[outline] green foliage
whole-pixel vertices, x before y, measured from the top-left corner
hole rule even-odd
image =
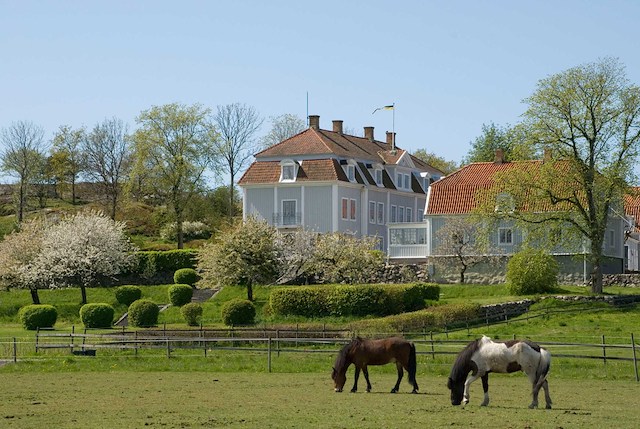
[[[557,278],[559,271],[559,266],[555,258],[541,250],[529,248],[525,248],[512,256],[507,265],[506,279],[509,290],[512,294],[517,295],[538,294],[552,291],[557,285]]]
[[[448,175],[452,173],[458,169],[458,164],[454,161],[449,161],[431,152],[428,152],[424,149],[417,149],[412,155],[417,158],[435,168],[441,171],[444,175]]]
[[[180,307],[190,302],[193,294],[193,290],[192,286],[185,284],[175,284],[168,288],[168,294],[170,302],[173,306]]]
[[[181,307],[180,311],[185,320],[189,326],[198,326],[202,317],[203,312],[203,308],[201,304],[197,303],[187,303]]]
[[[200,221],[185,221],[182,224],[183,234],[184,240],[202,239],[206,239],[211,237],[211,231],[208,225]],[[177,222],[173,222],[165,225],[160,231],[160,237],[166,240],[177,240]]]
[[[354,316],[379,315],[384,315],[389,307],[389,295],[383,286],[336,286],[331,292],[328,297],[328,302],[330,309],[332,315],[337,316],[353,315]]]
[[[116,300],[120,303],[128,307],[132,303],[142,297],[142,291],[140,287],[131,285],[124,285],[116,288],[115,293]]]
[[[256,312],[255,306],[250,300],[237,299],[233,299],[224,304],[221,311],[223,323],[229,326],[242,325],[249,325],[254,323]]]
[[[114,319],[114,309],[111,305],[104,303],[90,303],[82,306],[79,313],[82,322],[86,328],[106,328],[111,327]]]
[[[270,309],[273,314],[282,315],[295,315],[308,317],[312,318],[317,317],[322,317],[330,314],[329,306],[327,300],[329,288],[320,286],[306,287],[301,286],[299,287],[281,288],[273,290],[270,296]]]
[[[164,272],[175,271],[184,268],[195,268],[198,251],[193,249],[176,249],[167,251],[142,251],[135,253],[138,258],[138,263],[133,272],[143,275],[152,275],[158,272]]]
[[[136,327],[148,327],[157,325],[158,321],[159,311],[158,305],[151,301],[145,299],[141,299],[134,302],[129,306],[128,313],[128,320],[130,325]]]
[[[183,269],[176,270],[174,274],[174,283],[179,284],[186,284],[192,286],[199,280],[199,276],[195,270],[191,268],[181,268]]]
[[[51,305],[43,304],[37,305],[28,305],[20,309],[18,315],[21,323],[24,328],[30,330],[34,330],[40,328],[52,328],[56,322],[58,314],[56,308]]]

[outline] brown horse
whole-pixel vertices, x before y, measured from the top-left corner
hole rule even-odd
[[[359,375],[362,370],[367,383],[367,392],[371,392],[371,385],[369,379],[367,365],[383,365],[395,361],[397,369],[397,381],[390,393],[397,393],[403,376],[403,368],[408,371],[408,381],[413,387],[412,393],[417,393],[419,388],[416,379],[416,353],[414,344],[401,338],[394,337],[382,339],[376,339],[370,340],[357,337],[343,347],[336,358],[332,374],[335,391],[341,392],[346,382],[346,371],[351,364],[355,364],[355,374],[354,385],[350,392],[356,392]]]

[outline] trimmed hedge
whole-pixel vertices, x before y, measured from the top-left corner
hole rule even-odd
[[[104,303],[90,303],[82,306],[79,311],[80,319],[86,328],[107,328],[112,326],[115,312],[113,307],[111,305]]]
[[[189,268],[181,268],[183,269],[176,270],[174,274],[174,284],[186,284],[192,286],[200,279],[195,269]]]
[[[116,288],[115,293],[116,300],[120,303],[125,305],[128,307],[132,303],[142,297],[142,292],[141,288],[137,286],[125,285]]]
[[[159,306],[150,300],[141,299],[134,302],[129,306],[128,313],[128,321],[131,326],[140,327],[148,327],[157,325],[159,312]]]
[[[184,305],[181,309],[181,313],[186,322],[190,326],[198,326],[200,322],[203,312],[202,306],[198,303],[189,303]]]
[[[418,310],[425,308],[425,300],[439,300],[440,286],[429,284],[417,283],[409,285],[345,285],[302,287],[292,287],[276,289],[270,294],[270,308],[273,314],[284,316],[289,315],[295,315],[307,317],[342,316],[357,316],[376,315],[381,316]]]
[[[224,304],[221,311],[222,319],[224,324],[229,326],[254,324],[256,312],[254,304],[251,301],[237,298],[229,301]]]
[[[43,304],[36,305],[28,305],[21,308],[18,313],[19,319],[26,330],[35,330],[39,328],[52,328],[56,322],[58,314],[56,308],[51,305]]]
[[[193,249],[175,249],[167,251],[140,251],[135,253],[139,261],[132,271],[138,274],[161,272],[172,272],[184,268],[195,268],[197,263],[197,250]]]
[[[193,292],[193,287],[187,284],[174,284],[168,288],[168,296],[171,303],[174,306],[180,307],[190,302],[192,298]]]

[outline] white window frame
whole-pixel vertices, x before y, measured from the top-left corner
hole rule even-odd
[[[295,161],[289,160],[284,160],[280,162],[281,168],[281,172],[279,181],[286,183],[291,183],[295,182],[297,177],[298,165]],[[291,168],[291,177],[286,177],[285,172],[289,170]]]
[[[411,188],[411,184],[410,175],[408,174],[404,174],[404,189],[410,190]]]
[[[397,221],[397,206],[395,205],[391,205],[390,222],[391,223],[396,223]]]
[[[406,222],[409,222],[407,223],[413,222],[412,216],[413,218],[412,208],[408,207],[407,206],[405,210]]]
[[[377,205],[377,220],[378,224],[383,225],[384,225],[384,203],[382,202],[378,202]]]
[[[355,199],[350,199],[349,210],[349,218],[351,221],[355,221],[357,218],[357,204]]]
[[[403,187],[403,173],[399,172],[397,172],[396,175],[396,185],[398,189],[402,189]]]
[[[417,212],[417,217],[416,222],[423,222],[424,220],[424,211],[420,209]]]
[[[349,199],[347,198],[342,198],[341,201],[341,219],[344,220],[349,220],[349,202],[348,204]]]
[[[355,173],[355,166],[350,164],[349,163],[346,167],[346,173],[347,177],[350,182],[355,182],[356,178]]]
[[[513,243],[513,228],[509,227],[502,227],[498,228],[498,243],[501,245],[512,245]],[[503,231],[505,235],[504,236],[503,238]],[[507,238],[509,239],[507,242]],[[508,238],[507,236],[508,233]]]
[[[369,204],[369,223],[374,224],[376,223],[376,202],[374,201],[370,201]]]
[[[383,170],[379,168],[376,168],[374,172],[374,178],[376,185],[380,187],[383,186]]]
[[[405,213],[405,207],[402,206],[398,206],[397,218],[397,222],[401,223],[404,222],[405,222],[405,217],[404,219]]]
[[[297,211],[297,200],[295,199],[285,199],[281,200],[281,224],[284,226],[296,225],[297,223],[296,217]],[[294,204],[293,219],[293,223],[285,223],[285,212],[284,207],[286,202],[293,202]]]

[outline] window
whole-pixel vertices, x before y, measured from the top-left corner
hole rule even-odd
[[[412,216],[412,209],[408,207],[406,209],[406,222],[411,222],[413,221]]]
[[[402,188],[403,184],[403,174],[401,173],[397,173],[396,180],[396,184],[398,189]]]
[[[375,181],[378,186],[382,186],[383,184],[383,177],[382,170],[380,169],[376,169],[375,172]]]
[[[355,166],[353,165],[347,165],[347,172],[346,170],[347,176],[349,181],[354,182],[355,180]]]
[[[422,222],[424,219],[424,211],[422,210],[418,210],[417,213],[417,217],[416,222]]]
[[[378,208],[377,213],[377,218],[378,224],[384,224],[384,203],[379,202],[377,208]]]
[[[609,246],[611,247],[615,247],[615,234],[614,230],[610,230],[608,231],[609,241]]]
[[[342,198],[341,202],[342,202],[341,208],[341,212],[342,212],[341,216],[343,220],[347,220],[348,218],[348,199],[346,198]]]
[[[291,160],[285,160],[281,162],[281,171],[280,182],[293,182],[296,180],[297,170],[298,164]]]
[[[512,228],[499,228],[499,244],[503,244],[504,245],[509,244],[513,244],[512,232]]]
[[[374,201],[370,201],[369,204],[369,222],[371,223],[375,223],[376,221],[376,202]]]
[[[354,199],[350,199],[350,220],[356,220],[356,200]]]
[[[407,189],[411,189],[410,176],[409,174],[404,174],[404,188]]]
[[[404,207],[400,206],[398,208],[398,222],[403,222],[405,221],[404,216]]]
[[[390,222],[393,223],[397,222],[397,208],[395,205],[391,205],[391,209]]]
[[[282,225],[295,225],[297,224],[296,220],[297,202],[296,200],[282,200]]]

